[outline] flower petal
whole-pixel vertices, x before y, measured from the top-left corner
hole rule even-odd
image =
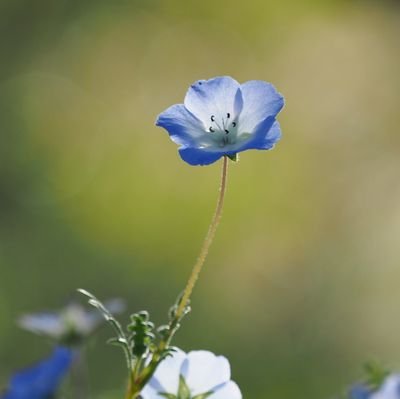
[[[370,398],[373,399],[399,399],[400,397],[400,375],[398,374],[388,376],[385,381],[379,390],[371,395]]]
[[[52,397],[60,384],[62,379],[68,370],[73,360],[73,352],[69,349],[62,347],[57,347],[49,358],[45,359],[31,367],[18,372],[12,377],[9,388],[1,399],[42,399]]]
[[[176,395],[178,391],[180,371],[182,364],[186,357],[186,353],[178,349],[172,355],[163,360],[157,368],[155,373],[149,382],[141,392],[142,399],[147,399],[164,398],[157,393],[167,393]]]
[[[53,313],[40,313],[36,314],[29,314],[21,316],[18,321],[19,326],[26,330],[39,334],[44,334],[56,338],[60,338],[64,331],[64,324],[59,314]]]
[[[159,393],[161,392],[160,388],[156,386],[150,385],[150,383],[148,383],[143,389],[140,394],[140,397],[143,399],[165,399],[165,396],[161,396]]]
[[[182,365],[181,373],[190,389],[192,396],[205,393],[210,391],[214,388],[230,380],[230,366],[228,360],[222,356],[216,356],[212,353],[207,351],[192,351],[187,356]]]
[[[236,383],[232,381],[230,381],[222,385],[214,391],[214,393],[209,396],[208,399],[242,399],[242,395],[240,390]]]
[[[244,151],[250,149],[258,149],[265,150],[272,149],[277,141],[281,138],[281,131],[280,127],[279,122],[272,117],[265,120],[258,125],[253,133],[248,140],[244,142],[237,148],[237,152]]]
[[[230,77],[225,76],[223,77],[218,77],[208,80],[200,80],[191,85],[185,97],[184,103],[186,108],[194,115],[202,121],[207,127],[211,120],[210,119],[213,114],[218,121],[226,118],[228,112],[233,120],[240,112],[243,106],[243,100],[240,85],[237,81]]]
[[[203,148],[187,147],[183,147],[179,149],[179,153],[182,159],[186,162],[193,166],[200,165],[208,165],[216,161],[226,154],[224,151],[216,151],[208,150]]]
[[[349,398],[352,399],[367,399],[371,396],[371,391],[366,385],[362,384],[354,384],[349,390]]]
[[[72,323],[75,322],[74,324],[77,330],[83,333],[92,333],[96,329],[105,322],[104,317],[101,313],[96,310],[86,310],[80,305],[73,303],[66,308],[64,312],[68,321]],[[112,315],[116,315],[124,312],[126,307],[125,303],[122,299],[118,298],[113,298],[104,302],[105,307]]]
[[[183,104],[177,104],[170,107],[159,115],[156,122],[156,125],[165,128],[174,142],[182,146],[192,146],[203,138],[207,141],[207,137],[205,133],[205,129],[201,121],[200,121],[191,113],[187,110]]]
[[[252,133],[255,128],[263,121],[269,117],[276,117],[276,116],[282,108],[284,104],[284,98],[275,88],[272,84],[266,82],[253,80],[254,81],[248,81],[241,85],[241,89],[243,97],[243,108],[239,118],[239,130],[244,133]]]
[[[201,148],[191,147],[183,147],[179,149],[180,156],[183,160],[191,165],[207,165],[216,161],[225,155],[233,155],[237,153],[251,149],[258,149],[265,150],[272,149],[277,141],[281,138],[281,131],[279,123],[272,117],[263,121],[256,127],[255,131],[247,140],[234,144],[223,147],[205,147]]]

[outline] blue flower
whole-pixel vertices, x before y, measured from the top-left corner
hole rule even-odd
[[[369,398],[371,394],[372,393],[370,388],[363,384],[355,384],[350,388],[349,395],[350,399],[369,399]]]
[[[96,310],[86,310],[83,306],[78,303],[71,303],[58,312],[51,312],[27,314],[19,318],[18,323],[20,327],[31,332],[49,337],[62,344],[71,345],[80,344],[83,340],[94,332],[104,321],[104,317]],[[119,299],[113,299],[106,302],[106,305],[112,314],[122,313],[125,308],[124,302]]]
[[[400,374],[391,374],[386,378],[381,386],[376,390],[372,390],[365,386],[366,385],[358,384],[351,388],[349,396],[350,396],[350,399],[400,399]]]
[[[195,82],[189,89],[182,104],[173,105],[158,116],[156,125],[165,128],[174,142],[179,145],[179,153],[183,160],[192,165],[205,165],[213,163],[223,156],[235,157],[237,153],[250,149],[271,149],[281,136],[280,124],[275,120],[277,115],[284,105],[284,99],[271,84],[263,81],[249,81],[240,85],[235,79],[226,76]]]
[[[67,372],[73,360],[73,351],[64,347],[57,347],[50,357],[30,367],[15,373],[11,379],[8,390],[0,398],[1,399],[51,399],[58,388],[64,376]]]

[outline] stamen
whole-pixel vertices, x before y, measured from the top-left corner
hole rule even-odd
[[[227,113],[227,117],[229,120],[230,116],[230,113]]]
[[[215,132],[215,130],[211,127],[209,127],[209,131],[211,132]]]
[[[229,130],[226,129],[224,130],[226,134],[229,134]]]
[[[222,119],[222,128],[221,126],[217,121],[216,122],[214,118],[214,123],[218,129],[219,130],[221,131],[225,129],[224,121]]]
[[[232,122],[232,126],[235,127],[236,127],[236,122]]]
[[[211,117],[211,121],[214,122],[215,121],[215,117],[213,114]]]

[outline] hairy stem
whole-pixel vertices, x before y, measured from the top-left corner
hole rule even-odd
[[[187,306],[194,288],[206,259],[210,247],[212,243],[221,218],[225,196],[227,179],[228,161],[228,157],[224,155],[221,177],[221,181],[216,209],[211,222],[206,236],[197,259],[183,293],[182,299],[179,303],[175,318],[179,320],[183,313],[186,306]]]

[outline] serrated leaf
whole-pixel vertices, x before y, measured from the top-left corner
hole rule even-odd
[[[84,289],[77,289],[78,292],[90,298],[95,299],[95,298],[91,293]]]
[[[133,343],[132,347],[132,351],[133,355],[139,358],[143,356],[149,349],[152,345],[156,335],[153,334],[154,324],[149,321],[149,315],[147,311],[142,311],[131,315],[131,322],[126,328],[132,333],[129,337],[129,342]]]
[[[129,371],[131,371],[133,360],[131,349],[122,327],[118,321],[114,317],[111,313],[94,295],[84,289],[80,289],[77,291],[89,298],[88,303],[94,307],[99,310],[105,319],[111,326],[114,330],[117,336],[115,338],[111,338],[108,342],[114,345],[120,346],[123,350],[125,355],[126,361],[127,366]]]
[[[118,346],[122,346],[122,347],[127,345],[127,343],[124,339],[116,337],[114,337],[107,340],[107,344]]]

